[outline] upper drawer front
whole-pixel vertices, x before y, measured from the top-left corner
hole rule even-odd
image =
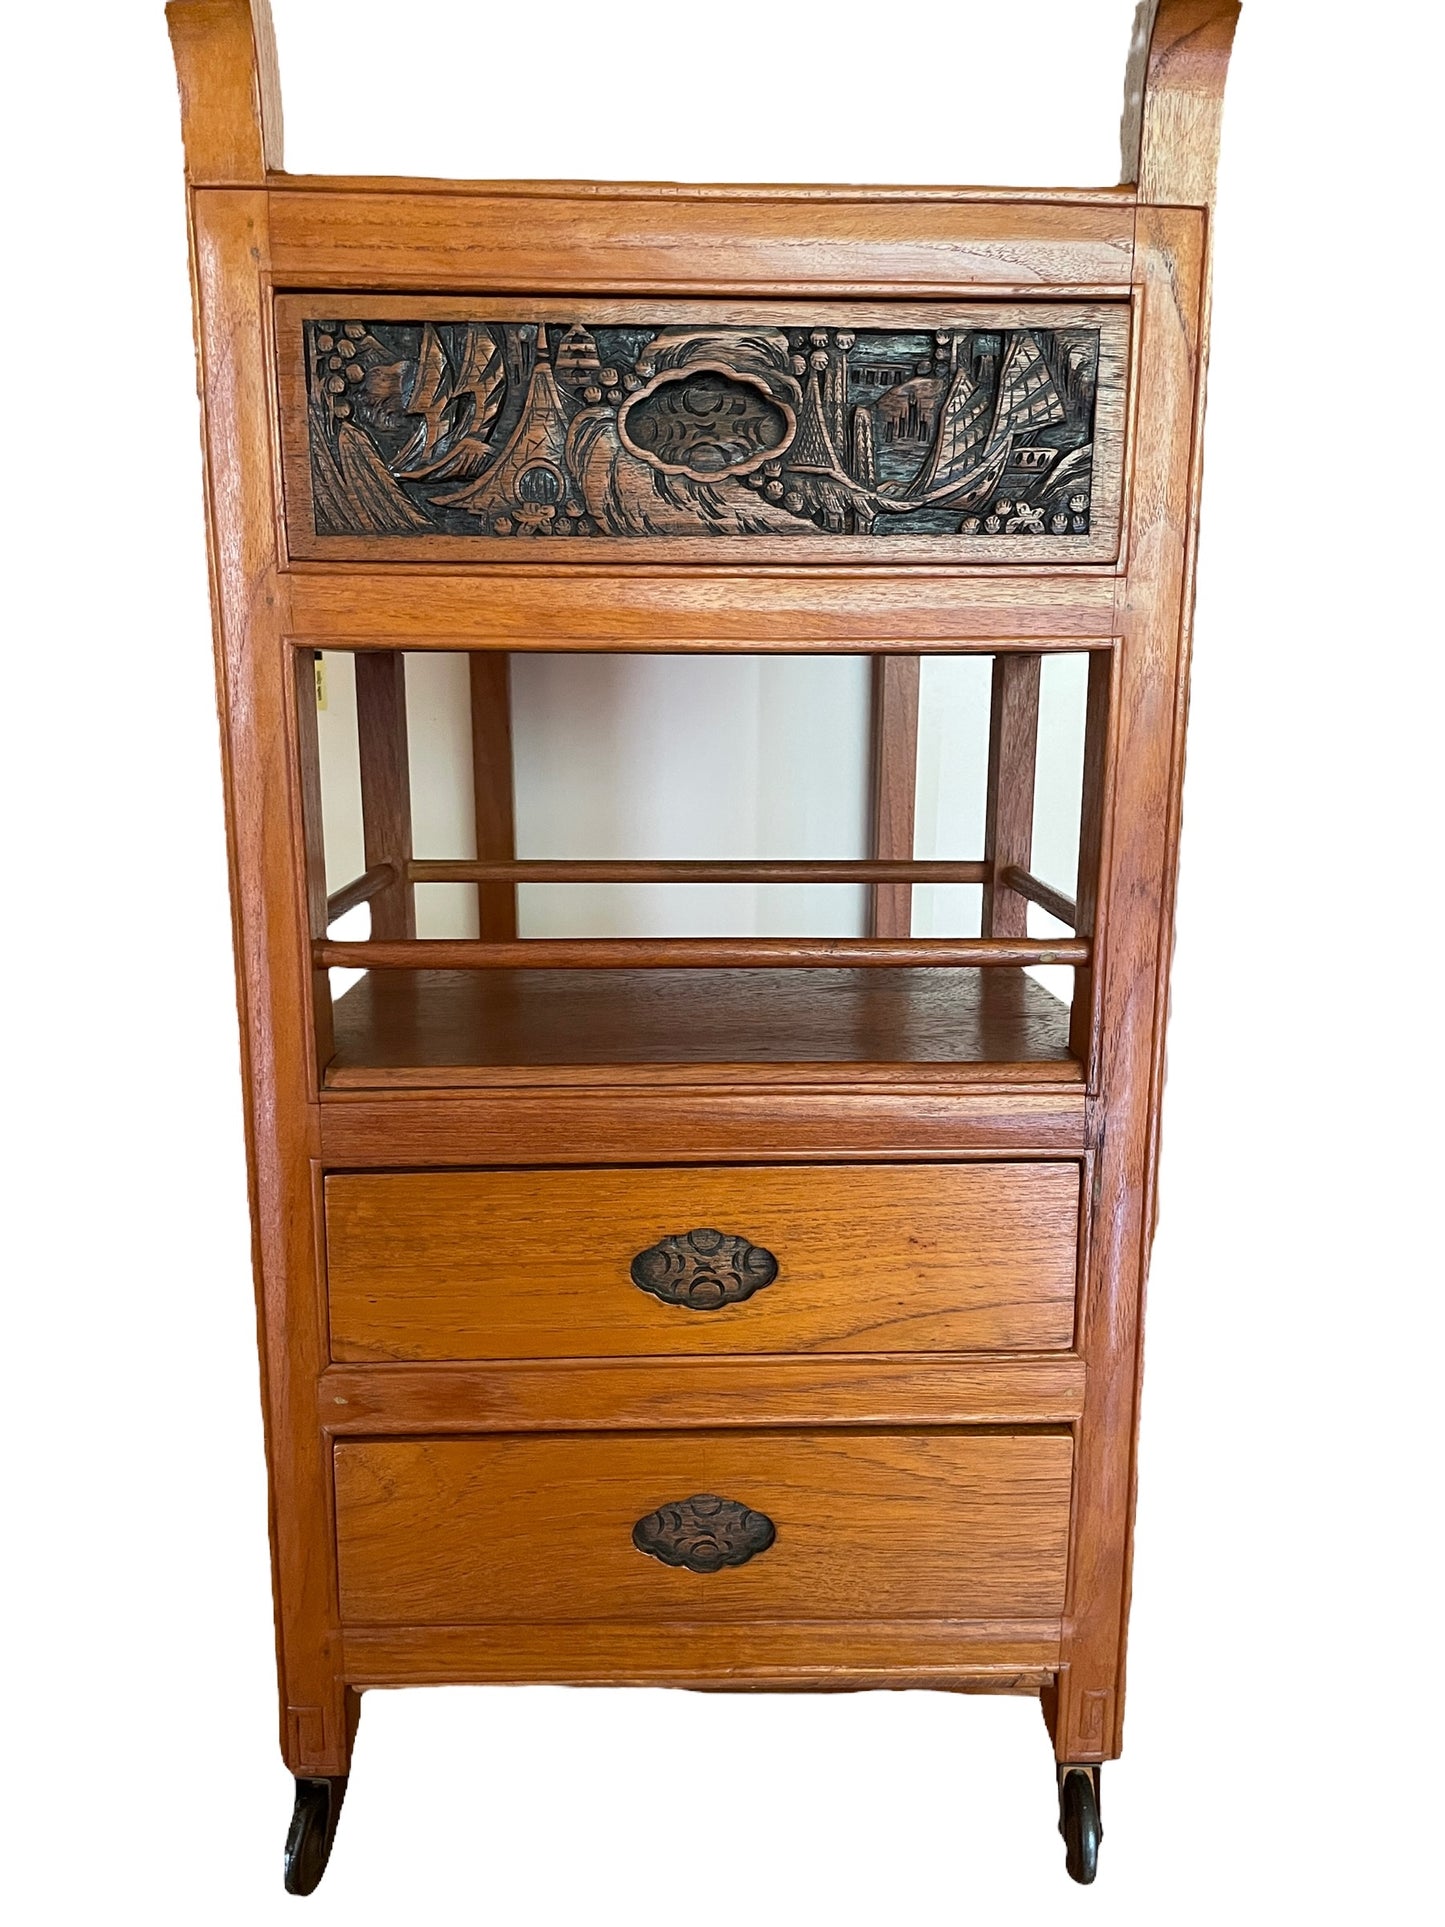
[[[826,1351],[900,1352],[1067,1349],[1073,1329],[1079,1182],[1076,1164],[1031,1164],[431,1173],[329,1176],[325,1185],[332,1354],[343,1361]]]
[[[1057,1618],[1063,1604],[1072,1450],[1066,1434],[940,1432],[898,1433],[692,1433],[443,1440],[392,1439],[339,1444],[334,1451],[341,1615],[351,1625],[585,1620],[950,1619]]]
[[[1126,302],[1047,304],[532,302],[334,294],[277,299],[288,550],[297,558],[659,562],[1085,563],[1118,555],[1128,318]]]

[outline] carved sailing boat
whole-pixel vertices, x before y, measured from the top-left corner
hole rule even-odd
[[[994,404],[990,411],[987,394],[967,367],[956,368],[942,407],[932,454],[909,489],[912,504],[967,509],[981,504],[992,492],[1007,469],[1017,435],[1065,421],[1065,406],[1036,337],[1030,332],[1019,332],[1011,337],[1000,374]]]
[[[394,474],[407,475],[417,461],[425,463],[443,436],[450,406],[447,363],[436,327],[429,321],[423,326],[415,369],[402,398],[401,406],[405,416],[418,420],[415,432],[392,465]]]
[[[394,464],[392,472],[407,480],[468,482],[478,477],[495,456],[488,434],[501,403],[505,376],[501,354],[489,329],[480,323],[467,325],[457,374],[449,383],[447,365],[438,332],[429,322],[424,329],[418,355],[417,371],[403,404],[406,415],[422,417],[415,435]]]

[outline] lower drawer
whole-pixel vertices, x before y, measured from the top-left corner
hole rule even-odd
[[[341,1612],[348,1626],[612,1620],[709,1622],[895,1619],[970,1620],[1058,1618],[1063,1604],[1073,1443],[1065,1433],[926,1430],[909,1432],[679,1433],[343,1442],[334,1448]]]

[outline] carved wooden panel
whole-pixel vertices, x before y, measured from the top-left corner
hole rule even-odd
[[[773,1253],[743,1237],[701,1227],[688,1233],[669,1235],[636,1255],[629,1270],[633,1283],[666,1303],[697,1311],[709,1311],[746,1300],[778,1277],[778,1262]]]
[[[873,559],[1098,561],[1116,553],[1127,314],[1122,304],[831,311],[696,309],[659,314],[654,303],[571,308],[353,297],[290,297],[279,302],[290,544],[295,554],[459,555],[459,545],[520,561],[539,540],[560,560],[662,549],[712,559],[865,554]]]
[[[736,1501],[698,1493],[687,1500],[665,1505],[636,1522],[631,1537],[636,1548],[668,1565],[703,1574],[743,1565],[775,1542],[776,1529],[771,1518]]]

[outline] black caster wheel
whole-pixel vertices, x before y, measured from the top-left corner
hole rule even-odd
[[[284,1880],[286,1892],[297,1895],[308,1895],[315,1890],[325,1872],[347,1783],[345,1777],[331,1778],[297,1778],[295,1784],[295,1803],[285,1845]]]
[[[1102,1830],[1099,1814],[1098,1768],[1074,1766],[1061,1768],[1059,1774],[1060,1819],[1059,1830],[1065,1841],[1067,1871],[1072,1879],[1081,1884],[1091,1884],[1096,1876],[1098,1851]]]

